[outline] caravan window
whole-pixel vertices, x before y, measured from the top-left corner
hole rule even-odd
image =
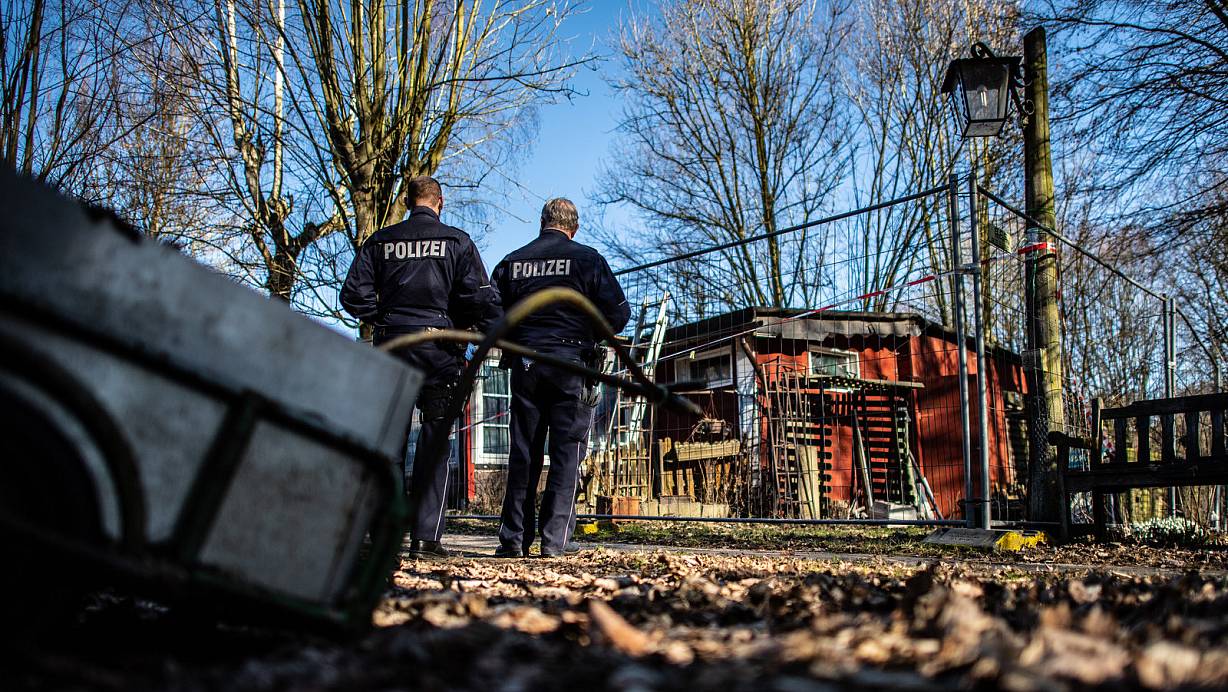
[[[693,354],[686,360],[688,380],[704,382],[707,388],[729,386],[733,385],[733,372],[732,359],[728,349],[717,349]]]
[[[814,375],[822,375],[853,378],[860,378],[860,372],[858,356],[856,352],[838,350],[834,349],[811,349],[810,354],[810,373]]]

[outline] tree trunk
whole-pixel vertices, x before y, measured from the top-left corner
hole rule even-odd
[[[290,302],[295,281],[298,275],[296,258],[287,250],[279,248],[273,255],[271,259],[267,264],[267,271],[266,288],[271,296],[282,300],[286,302]]]
[[[1032,442],[1029,469],[1029,515],[1033,521],[1055,521],[1058,516],[1058,501],[1056,483],[1057,464],[1067,460],[1054,460],[1046,438],[1050,430],[1065,430],[1062,392],[1061,329],[1057,300],[1058,248],[1051,234],[1042,229],[1035,229],[1037,242],[1050,242],[1050,248],[1028,262],[1028,304],[1030,345],[1038,369],[1034,371],[1031,413]],[[1027,98],[1033,102],[1035,109],[1025,128],[1025,191],[1027,211],[1034,219],[1051,228],[1055,225],[1055,207],[1048,110],[1047,56],[1044,29],[1039,27],[1025,35],[1025,65],[1028,79]]]

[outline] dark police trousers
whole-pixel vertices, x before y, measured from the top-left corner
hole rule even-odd
[[[510,441],[507,484],[499,533],[500,544],[506,549],[518,550],[527,555],[535,533],[540,532],[543,549],[561,552],[570,538],[575,522],[575,501],[579,479],[579,465],[587,450],[587,438],[592,419],[592,408],[582,403],[585,384],[583,376],[565,372],[540,364],[531,364],[527,370],[518,358],[511,372]],[[542,495],[540,519],[535,516],[537,488],[543,466],[543,452],[548,433],[550,463],[545,490]]]
[[[452,393],[459,378],[462,359],[450,346],[427,343],[407,349],[397,349],[393,354],[423,372],[425,381],[416,401],[421,423],[415,450],[411,481],[408,489],[411,538],[418,540],[439,541],[444,531],[444,510],[447,496],[449,445],[447,440],[454,420],[446,418]],[[376,346],[400,334],[381,335],[377,333]],[[402,454],[400,465],[402,479],[405,474],[405,460]]]

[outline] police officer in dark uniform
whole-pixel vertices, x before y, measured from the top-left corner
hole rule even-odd
[[[573,531],[580,462],[586,454],[588,433],[592,418],[592,403],[585,398],[585,377],[521,358],[511,360],[510,447],[506,493],[503,504],[497,557],[527,556],[539,524],[542,557],[562,555]],[[631,314],[623,292],[604,258],[595,249],[572,241],[579,223],[576,207],[568,200],[560,198],[547,201],[541,213],[541,230],[538,238],[507,256],[494,270],[493,279],[507,308],[534,292],[556,286],[573,288],[594,302],[616,333],[624,328]],[[591,362],[598,348],[590,321],[574,307],[559,305],[537,312],[515,327],[508,338],[540,352],[579,362]],[[542,496],[540,519],[535,522],[535,502],[547,437],[550,462],[545,491]]]
[[[466,233],[439,221],[444,199],[438,181],[423,175],[408,181],[407,195],[414,205],[408,219],[374,233],[358,251],[341,292],[341,302],[347,313],[372,326],[375,346],[401,335],[444,328],[484,328],[502,315],[499,296],[492,286],[475,245]],[[463,363],[463,350],[449,344],[431,342],[394,352],[425,375],[417,403],[421,424],[413,465],[409,496],[411,554],[416,557],[446,557],[448,553],[441,545],[447,487],[449,446],[445,443],[453,421],[445,418]]]

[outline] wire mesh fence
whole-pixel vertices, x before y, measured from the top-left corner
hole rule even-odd
[[[1035,383],[1043,355],[1030,348],[1027,297],[1036,294],[1036,263],[1047,257],[1056,259],[1058,278],[1057,301],[1061,335],[1061,421],[1046,420],[1044,408],[1020,411],[1021,425],[1039,425],[1086,439],[1099,448],[1101,464],[1150,463],[1170,464],[1182,459],[1196,459],[1212,448],[1213,425],[1209,412],[1197,416],[1163,415],[1131,422],[1129,433],[1117,421],[1105,420],[1095,427],[1095,407],[1117,408],[1137,402],[1219,390],[1219,385],[1209,379],[1199,335],[1178,319],[1179,306],[1155,287],[1160,282],[1140,248],[1108,244],[1076,228],[1071,236],[1058,235],[1050,243],[1037,243],[1034,226],[1026,216],[996,198],[983,200],[979,214],[985,225],[981,243],[1000,253],[1015,246],[1017,261],[987,262],[983,278],[986,338],[1003,343],[1022,335],[1024,343],[1004,350],[1022,353],[1027,375]],[[1177,516],[1218,529],[1225,495],[1220,487],[1137,488],[1105,495],[1107,521],[1125,529],[1143,522]],[[1093,521],[1093,493],[1076,493],[1071,501],[1071,518],[1076,524]],[[1092,452],[1074,449],[1067,458],[1055,460],[1064,469],[1087,471],[1092,463]],[[1189,427],[1193,426],[1198,445],[1189,444]]]
[[[602,392],[594,412],[580,500],[583,511],[617,514],[829,520],[868,519],[939,520],[963,517],[967,491],[960,395],[952,239],[959,225],[953,215],[947,185],[747,241],[657,257],[618,272],[634,314],[624,336],[638,361],[659,381],[685,383],[682,391],[704,411],[701,417],[661,410],[611,388]],[[507,456],[508,375],[493,359],[485,365],[457,434],[458,488],[467,487],[470,513],[498,513]]]
[[[950,184],[742,241],[695,249],[666,248],[617,273],[634,311],[623,337],[646,372],[661,382],[676,382],[704,413],[695,417],[653,407],[641,398],[604,387],[595,406],[579,497],[580,511],[597,514],[830,521],[1025,520],[1037,465],[1053,459],[1043,434],[1050,429],[1091,437],[1091,402],[1099,397],[1107,407],[1172,392],[1166,305],[1162,297],[1073,239],[1039,243],[1033,222],[999,197],[954,178]],[[453,506],[478,514],[497,514],[503,495],[509,439],[509,375],[494,356],[484,365],[453,440]],[[1062,348],[1050,355],[1040,345],[1032,305],[1044,262],[1054,262]],[[1174,511],[1170,493],[1149,491],[1113,499],[1114,516],[1122,523]],[[1213,490],[1211,498],[1176,493],[1176,502],[1210,521],[1223,498]],[[1043,401],[1042,370],[1061,369],[1061,403]],[[1089,500],[1076,499],[1075,518],[1087,518]],[[1075,452],[1064,463],[1076,468],[1088,461]],[[1111,458],[1112,438],[1099,431]]]

